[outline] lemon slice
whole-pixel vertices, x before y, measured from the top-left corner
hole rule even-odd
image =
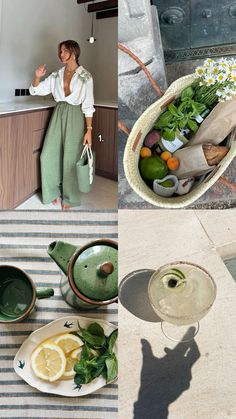
[[[81,347],[76,349],[71,353],[70,357],[71,355],[71,358],[78,360],[80,359],[80,355],[81,355],[82,348]]]
[[[83,341],[77,336],[72,334],[67,333],[69,334],[64,334],[59,336],[59,337],[54,340],[55,343],[60,346],[60,347],[66,355],[73,351],[74,350],[82,346],[83,345]]]
[[[57,345],[53,343],[46,342],[41,344],[36,348],[32,354],[31,359],[31,366],[36,376],[44,380],[48,381],[53,382],[57,380],[64,374],[66,367],[66,358],[64,353],[61,348]]]
[[[82,347],[80,347],[72,351],[72,352],[69,357],[66,358],[66,367],[63,377],[62,375],[62,379],[67,378],[73,377],[75,374],[74,367],[75,363],[79,361],[82,349]]]
[[[62,377],[62,379],[67,378],[73,377],[75,375],[74,366],[77,360],[70,357],[67,357],[66,360],[66,366],[65,371]]]

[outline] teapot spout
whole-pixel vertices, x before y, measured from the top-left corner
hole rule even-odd
[[[70,260],[70,259],[77,249],[77,247],[71,244],[62,242],[60,241],[56,241],[51,243],[48,247],[47,251],[48,255],[52,258],[64,273],[66,276],[67,274],[68,265]]]

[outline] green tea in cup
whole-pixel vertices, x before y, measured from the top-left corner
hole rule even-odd
[[[4,323],[20,321],[27,317],[35,306],[36,298],[46,298],[52,296],[54,293],[53,289],[46,289],[37,291],[33,282],[29,276],[25,272],[14,266],[2,265],[0,268],[0,323]]]

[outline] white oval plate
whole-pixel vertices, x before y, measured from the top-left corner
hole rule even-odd
[[[73,397],[83,396],[91,393],[106,385],[106,381],[103,377],[99,377],[93,380],[91,383],[82,385],[81,389],[77,388],[73,378],[52,383],[42,380],[35,376],[31,368],[30,363],[31,355],[36,346],[45,340],[55,335],[62,333],[66,333],[76,331],[78,330],[78,326],[77,322],[79,321],[81,327],[86,328],[92,323],[96,322],[102,326],[106,335],[110,335],[111,332],[117,329],[116,326],[104,320],[100,319],[75,316],[68,316],[70,317],[65,317],[55,320],[33,332],[30,335],[22,344],[14,359],[14,368],[16,373],[31,386],[43,392],[55,394],[64,396]],[[114,346],[114,351],[117,356],[117,342]]]

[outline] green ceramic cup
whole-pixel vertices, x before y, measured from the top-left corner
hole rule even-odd
[[[23,320],[31,313],[35,306],[37,299],[47,298],[54,295],[54,291],[52,288],[48,288],[37,290],[33,281],[24,271],[14,266],[4,265],[0,265],[0,323],[15,323]]]

